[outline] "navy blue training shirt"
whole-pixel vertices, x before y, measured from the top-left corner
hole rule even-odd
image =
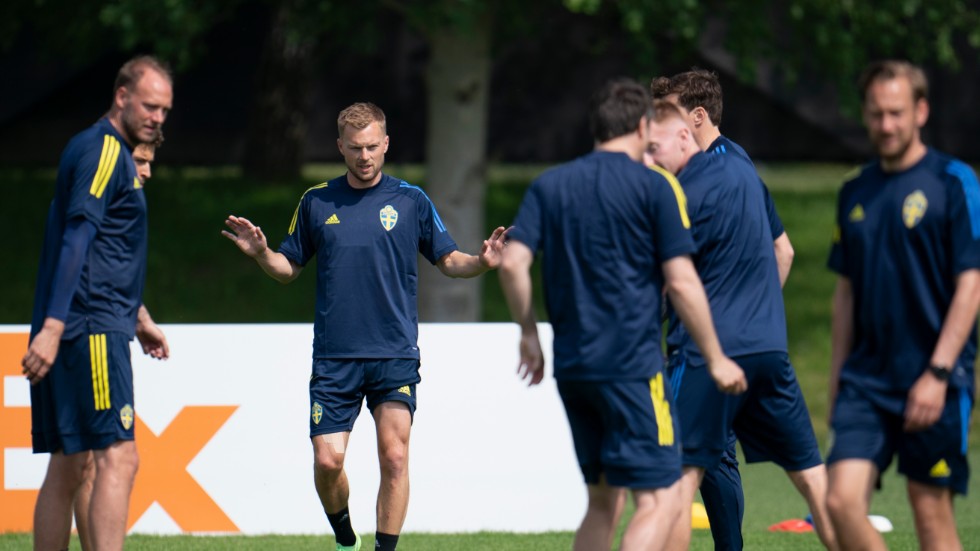
[[[744,158],[734,155],[696,153],[678,175],[687,199],[694,240],[697,247],[694,261],[708,297],[717,334],[724,351],[730,357],[767,352],[787,352],[787,343],[784,306],[769,221],[764,198],[764,189],[752,164]],[[672,314],[667,339],[669,350],[681,348],[690,365],[705,365],[701,354],[676,316]]]
[[[710,144],[707,150],[708,153],[719,154],[724,155],[729,153],[742,158],[748,162],[753,163],[751,159],[742,147],[722,134]],[[772,234],[774,239],[782,235],[786,231],[776,211],[775,205],[772,199],[768,189],[760,179],[760,183],[762,183],[765,197],[766,208]]]
[[[965,270],[980,268],[980,186],[972,169],[955,159],[929,148],[923,159],[905,171],[886,174],[877,161],[865,166],[845,183],[838,197],[837,224],[828,264],[832,270],[851,281],[854,301],[854,346],[843,366],[840,378],[867,391],[904,396],[928,365],[955,290],[956,276]],[[973,392],[977,341],[975,324],[955,366],[951,384]]]
[[[548,316],[554,331],[554,353],[555,377],[562,380],[626,380],[649,379],[661,371],[660,327],[662,262],[694,251],[682,191],[673,176],[649,170],[623,153],[596,151],[545,172],[533,182],[523,200],[509,236],[543,255],[542,271]]]
[[[419,358],[417,299],[418,253],[434,264],[443,256],[457,249],[430,200],[420,188],[386,175],[373,188],[353,189],[344,175],[307,190],[301,199],[279,251],[296,264],[304,267],[315,255],[317,274],[313,358]]]
[[[70,339],[84,334],[120,332],[133,337],[145,279],[147,244],[147,209],[142,187],[137,177],[130,147],[107,119],[100,119],[97,123],[73,137],[65,148],[60,159],[54,198],[49,208],[38,275],[32,318],[32,337],[39,331],[48,315],[64,233],[70,219],[85,219],[96,227],[96,233],[88,248],[77,287],[72,294],[63,339]]]

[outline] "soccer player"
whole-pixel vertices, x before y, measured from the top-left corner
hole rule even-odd
[[[833,299],[830,395],[834,442],[828,457],[829,477],[828,507],[843,547],[850,549],[885,549],[884,541],[867,519],[872,492],[894,455],[898,455],[898,471],[905,476],[921,550],[961,549],[953,511],[953,494],[966,494],[969,472],[967,453],[968,424],[973,404],[977,313],[980,306],[980,188],[975,174],[967,165],[924,145],[920,133],[928,118],[927,80],[921,69],[907,62],[890,60],[870,64],[859,79],[863,119],[877,157],[848,180],[839,193],[836,229],[828,264],[839,275]]]
[[[823,500],[826,489],[826,474],[802,393],[788,358],[784,308],[770,225],[764,198],[764,187],[750,162],[735,155],[702,154],[681,109],[666,101],[656,102],[649,154],[656,164],[677,176],[685,193],[697,253],[693,260],[703,281],[722,348],[745,372],[749,391],[735,398],[719,393],[706,372],[701,352],[691,343],[687,323],[678,326],[675,319],[668,331],[678,359],[671,377],[680,425],[683,471],[681,486],[682,518],[669,541],[668,549],[686,549],[690,539],[691,505],[705,471],[715,468],[723,455],[732,429],[742,443],[747,462],[773,461],[783,468],[812,510],[816,530],[824,545],[834,550],[835,541]]]
[[[82,480],[75,495],[73,507],[76,528],[83,551],[90,551],[95,549],[89,528],[89,518],[88,513],[95,480],[95,467],[94,454],[90,451],[84,452],[87,456],[82,469]],[[141,185],[145,185],[147,181],[151,176],[151,164],[154,160],[156,149],[163,143],[163,132],[158,130],[156,138],[150,143],[140,143],[133,148],[132,155],[137,177]],[[157,356],[158,359],[165,359],[170,354],[168,349],[165,354],[161,349],[162,356]],[[152,348],[144,350],[147,354],[151,353]]]
[[[337,549],[360,549],[361,540],[351,527],[348,508],[349,485],[343,466],[349,436],[365,397],[376,422],[381,479],[377,508],[376,550],[394,550],[405,518],[409,495],[408,458],[410,430],[416,405],[416,384],[420,382],[416,294],[419,252],[448,277],[474,277],[498,266],[506,229],[497,227],[476,257],[459,251],[428,197],[420,188],[381,172],[389,143],[384,112],[372,103],[356,103],[343,110],[338,117],[338,146],[348,168],[347,174],[308,189],[301,199],[278,252],[269,248],[263,231],[244,218],[229,216],[224,234],[275,279],[285,284],[296,278],[304,265],[316,256],[317,286],[312,375],[310,381],[310,433],[314,450],[314,483],[323,507],[336,536]]]
[[[155,152],[162,144],[164,140],[162,132],[158,132],[156,138],[150,143],[142,143],[136,146],[132,154],[133,159],[140,185],[144,185],[152,176],[151,164],[155,161]]]
[[[154,140],[172,105],[172,80],[168,70],[156,59],[143,55],[124,64],[116,77],[112,106],[105,117],[70,140],[60,160],[55,197],[49,209],[36,290],[29,348],[22,361],[23,371],[31,383],[33,451],[52,454],[36,504],[34,519],[35,549],[67,549],[73,504],[85,476],[86,467],[94,457],[95,473],[89,506],[81,502],[81,511],[87,512],[91,546],[102,551],[123,549],[129,498],[138,462],[133,432],[134,405],[129,343],[135,334],[147,354],[160,360],[169,357],[168,342],[141,302],[146,266],[147,223],[145,199],[132,157],[133,147]]]
[[[659,77],[651,80],[651,92],[655,99],[668,101],[679,107],[687,122],[700,149],[708,153],[737,155],[751,162],[745,150],[720,132],[723,108],[722,87],[715,73],[701,69],[694,69],[669,77]],[[700,488],[716,550],[742,550],[741,524],[744,511],[744,500],[735,446],[736,438],[732,431],[725,452],[717,466],[705,472]],[[775,208],[768,189],[764,188],[766,205],[781,285],[786,283],[793,260],[794,250]],[[673,346],[669,346],[668,353],[673,353]]]
[[[518,211],[499,275],[512,316],[521,327],[519,375],[536,385],[543,379],[543,358],[533,310],[530,269],[537,251],[542,251],[544,287],[549,318],[554,330],[554,370],[588,492],[588,510],[576,534],[574,550],[610,549],[627,490],[631,490],[637,507],[622,539],[622,550],[661,548],[678,516],[680,466],[675,413],[662,370],[659,322],[662,288],[672,298],[703,354],[715,384],[725,392],[744,392],[746,379],[739,368],[723,354],[714,331],[706,298],[690,257],[694,250],[683,194],[675,179],[664,171],[648,170],[640,163],[648,142],[652,100],[644,87],[630,79],[616,79],[603,86],[592,98],[588,115],[596,146],[594,152],[548,171],[533,182]]]

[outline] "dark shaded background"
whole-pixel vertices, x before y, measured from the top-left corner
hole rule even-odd
[[[591,149],[584,113],[586,99],[599,83],[612,76],[637,74],[618,23],[555,10],[553,24],[498,46],[492,77],[488,156],[492,163],[554,162],[566,160]],[[696,52],[680,60],[665,55],[658,72],[671,73],[696,65],[718,71],[726,94],[722,131],[743,145],[756,160],[831,161],[859,161],[869,154],[859,122],[842,114],[833,86],[820,81],[801,82],[790,88],[778,74],[761,67],[754,83],[740,82],[709,32]],[[116,70],[129,56],[110,52],[85,65],[78,65],[40,53],[36,36],[26,32],[0,60],[0,165],[54,165],[66,141],[106,111]],[[209,33],[204,56],[193,67],[176,75],[175,108],[165,127],[169,141],[160,154],[167,163],[190,165],[239,164],[243,157],[248,114],[261,45],[267,30],[267,9],[257,6],[240,10]],[[314,105],[304,155],[307,162],[337,162],[335,118],[340,109],[355,101],[374,101],[387,112],[392,143],[389,162],[423,162],[426,109],[423,72],[428,53],[425,43],[400,19],[393,17],[378,23],[383,33],[376,52],[342,51],[326,58],[317,69]],[[971,51],[957,73],[929,68],[932,84],[932,114],[925,134],[928,143],[968,161],[980,161],[980,114],[972,103],[980,94],[980,72]]]

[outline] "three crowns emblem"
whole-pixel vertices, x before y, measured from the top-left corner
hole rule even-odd
[[[398,212],[390,205],[386,205],[382,210],[381,208],[379,215],[381,223],[385,230],[389,231],[395,227],[398,219]]]

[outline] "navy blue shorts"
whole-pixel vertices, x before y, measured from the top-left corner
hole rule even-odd
[[[133,378],[128,335],[112,332],[85,336],[61,341],[55,362],[45,378],[31,388],[33,453],[51,453],[60,450],[66,455],[88,450],[104,449],[117,441],[134,440],[134,411]]]
[[[584,381],[558,381],[558,388],[569,422],[579,464],[587,484],[598,484],[604,474],[606,483],[612,486],[639,489],[652,489],[669,487],[679,480],[681,473],[680,451],[677,439],[678,427],[671,403],[669,385],[665,385],[662,374],[651,380],[606,382]]]
[[[366,396],[368,408],[372,411],[381,403],[393,401],[405,402],[413,416],[416,409],[416,386],[421,380],[419,373],[420,363],[418,359],[315,359],[309,384],[310,398],[310,436],[351,431],[360,412],[362,403]]]
[[[944,409],[938,421],[928,429],[917,432],[903,431],[904,415],[883,409],[863,390],[842,381],[835,404],[832,423],[833,443],[827,460],[828,464],[847,459],[860,459],[872,461],[878,468],[879,474],[885,471],[897,453],[898,459],[898,471],[912,481],[950,489],[959,494],[966,495],[969,479],[969,466],[967,458],[968,429],[973,402],[965,389],[949,389]]]
[[[706,366],[687,366],[680,355],[673,356],[668,369],[675,387],[676,404],[681,427],[683,456],[683,464],[711,470],[720,462],[728,444],[729,432],[732,428],[741,444],[747,463],[771,461],[788,471],[798,471],[820,465],[822,461],[806,403],[786,353],[773,352],[740,356],[731,358],[745,371],[749,389],[736,397],[719,392]]]

